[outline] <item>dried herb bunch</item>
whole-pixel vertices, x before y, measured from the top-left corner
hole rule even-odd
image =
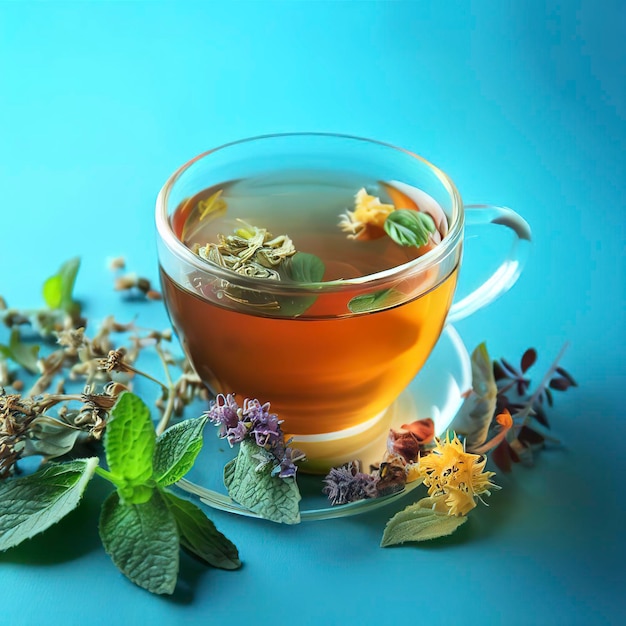
[[[168,347],[172,332],[141,328],[133,322],[121,323],[109,315],[89,337],[79,304],[72,295],[79,262],[74,258],[43,284],[45,307],[31,311],[12,309],[0,298],[0,316],[9,329],[9,343],[0,347],[0,499],[4,504],[0,517],[0,550],[10,549],[58,522],[77,506],[89,482],[97,475],[115,488],[103,502],[98,529],[105,550],[122,573],[138,585],[156,594],[173,593],[177,584],[181,548],[208,566],[236,570],[241,564],[236,546],[225,537],[196,505],[175,495],[170,488],[186,474],[200,452],[206,416],[183,420],[168,428],[168,424],[196,397],[206,398],[206,392],[186,359],[175,358]],[[130,390],[137,375],[158,385],[156,402],[161,418],[155,421],[147,404]],[[159,298],[146,279],[117,281],[115,287],[151,300]],[[162,362],[165,383],[140,369],[139,357],[148,350]],[[39,470],[19,476],[17,463],[28,454],[44,457]],[[28,371],[35,379],[27,392],[21,372]],[[66,392],[66,384],[83,390]],[[90,442],[99,446],[80,445]]]
[[[47,460],[64,456],[80,444],[101,439],[110,412],[121,392],[133,389],[133,377],[141,376],[155,383],[159,389],[156,404],[162,415],[156,432],[163,432],[173,416],[181,416],[185,407],[198,397],[207,400],[207,392],[187,360],[173,355],[170,349],[171,331],[142,328],[133,322],[123,323],[110,316],[104,319],[90,338],[87,333],[87,320],[83,318],[80,305],[73,297],[74,282],[79,268],[79,259],[72,259],[63,265],[58,272],[44,283],[43,292],[45,306],[39,309],[27,310],[9,307],[4,299],[0,297],[0,318],[9,329],[9,342],[5,345],[0,344],[0,478],[5,478],[14,472],[16,462],[24,456],[39,455]],[[165,384],[138,368],[138,358],[147,350],[156,354],[163,367]],[[151,287],[145,293],[146,298],[157,299]],[[27,390],[25,377],[33,379]],[[74,392],[65,391],[69,385]],[[150,284],[143,278],[141,284]]]
[[[471,353],[472,389],[466,392],[464,405],[444,437],[435,437],[433,421],[427,418],[403,425],[400,430],[390,430],[384,460],[367,474],[361,472],[359,461],[354,461],[343,467],[332,469],[325,479],[324,490],[333,506],[401,491],[407,483],[424,483],[428,490],[428,496],[411,505],[392,518],[387,525],[381,545],[385,546],[436,538],[449,534],[465,522],[465,517],[490,490],[500,488],[490,481],[495,474],[485,469],[489,452],[494,464],[503,471],[510,471],[513,463],[532,465],[535,453],[548,441],[559,442],[549,432],[547,408],[554,405],[553,391],[563,392],[576,385],[576,381],[559,363],[564,353],[564,347],[534,389],[527,373],[537,360],[537,351],[531,348],[524,353],[517,368],[504,359],[492,361],[483,342]]]

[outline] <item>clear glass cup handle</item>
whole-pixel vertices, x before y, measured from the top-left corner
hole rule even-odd
[[[465,219],[466,237],[474,226],[494,225],[497,229],[506,228],[513,232],[513,241],[504,259],[494,272],[473,291],[452,305],[446,321],[452,323],[462,319],[489,304],[512,287],[517,280],[524,266],[530,246],[531,238],[531,232],[528,223],[519,215],[509,208],[490,205],[466,205],[465,210]]]

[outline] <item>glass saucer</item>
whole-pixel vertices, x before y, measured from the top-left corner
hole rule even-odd
[[[446,326],[425,366],[390,408],[390,428],[398,428],[405,423],[429,417],[435,421],[435,429],[438,434],[445,432],[463,403],[463,393],[471,388],[471,368],[469,355],[461,338],[453,326]],[[231,449],[226,440],[219,439],[215,428],[207,426],[205,430],[204,445],[192,469],[177,485],[182,490],[197,497],[201,503],[217,509],[251,517],[260,517],[229,498],[223,482],[223,469],[225,464],[236,455],[236,448]],[[403,496],[418,485],[410,482],[402,491],[380,498],[362,500],[345,505],[331,506],[323,492],[323,476],[299,473],[297,478],[302,498],[300,508],[302,521],[319,520],[353,515],[369,511],[385,505]],[[371,443],[370,458],[360,458],[366,469],[370,463],[380,461],[384,454],[386,445],[386,433],[378,440]]]

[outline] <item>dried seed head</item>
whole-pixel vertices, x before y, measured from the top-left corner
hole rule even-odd
[[[113,271],[123,270],[126,266],[125,258],[123,256],[119,256],[114,258],[109,261],[109,269]]]
[[[132,371],[131,369],[124,361],[126,354],[126,348],[120,348],[118,349],[109,351],[107,358],[99,360],[99,368],[108,372],[125,372]]]

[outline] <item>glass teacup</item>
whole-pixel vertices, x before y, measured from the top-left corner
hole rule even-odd
[[[466,316],[504,293],[519,276],[530,237],[527,223],[510,209],[488,206],[464,207],[455,185],[443,172],[415,154],[380,142],[347,136],[309,133],[266,136],[234,142],[199,155],[178,169],[165,184],[158,197],[156,213],[159,258],[164,296],[171,321],[194,368],[213,394],[231,393],[269,403],[283,421],[283,428],[307,454],[311,471],[353,456],[361,445],[384,430],[387,410],[424,365],[446,323]],[[383,234],[373,243],[357,229],[347,235],[338,226],[335,234],[322,244],[318,229],[325,197],[331,207],[358,192],[357,182],[384,186],[395,197],[429,214],[437,228],[437,240],[414,258],[400,255],[401,247]],[[308,266],[287,281],[254,272],[239,272],[210,251],[209,241],[195,238],[223,235],[224,215],[243,240],[261,227],[276,236],[291,234],[298,249],[324,256],[325,273],[317,275]],[[461,301],[453,303],[461,260],[466,225],[495,224],[494,233],[505,231],[513,234],[513,244],[494,273]],[[367,264],[380,254],[386,262],[370,272],[354,270],[359,263]],[[339,458],[332,442],[342,442]]]

